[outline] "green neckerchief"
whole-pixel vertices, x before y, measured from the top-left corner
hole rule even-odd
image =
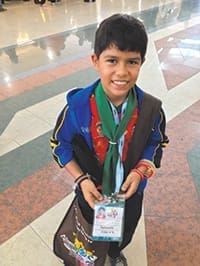
[[[109,146],[106,154],[106,158],[104,163],[102,183],[102,189],[103,195],[110,196],[115,190],[115,183],[116,167],[119,155],[118,148],[118,141],[125,131],[132,116],[134,110],[136,106],[136,99],[135,90],[131,89],[128,96],[128,100],[126,110],[124,116],[118,125],[115,124],[114,118],[106,95],[103,89],[101,82],[100,82],[97,87],[95,91],[96,102],[100,118],[102,125],[102,129],[103,133],[109,140]]]

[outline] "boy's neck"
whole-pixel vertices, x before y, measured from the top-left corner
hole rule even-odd
[[[109,100],[116,108],[123,104],[125,100],[126,100],[128,95],[127,96],[120,99],[111,99],[108,97]]]

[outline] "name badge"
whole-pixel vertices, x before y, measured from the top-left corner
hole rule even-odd
[[[123,231],[124,211],[125,199],[121,198],[120,198],[115,195],[109,198],[105,199],[105,201],[96,203],[94,209],[94,221],[93,226],[92,239],[96,241],[115,241],[120,242],[122,239]]]

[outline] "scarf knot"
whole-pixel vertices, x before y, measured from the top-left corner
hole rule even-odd
[[[109,144],[112,145],[117,145],[117,142],[116,142],[109,140]]]

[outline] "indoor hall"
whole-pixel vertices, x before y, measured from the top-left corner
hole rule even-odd
[[[200,4],[198,0],[161,1],[151,0],[142,1],[120,0],[98,0],[89,3],[79,0],[62,0],[53,4],[48,1],[43,5],[37,5],[32,1],[10,0],[2,4],[6,11],[0,13],[1,32],[0,39],[0,167],[0,208],[2,216],[0,223],[0,265],[7,266],[55,266],[63,264],[52,252],[52,239],[55,231],[66,211],[73,196],[72,188],[73,182],[69,175],[54,162],[49,145],[49,141],[58,113],[64,105],[66,91],[77,86],[83,87],[93,82],[98,76],[92,66],[90,58],[93,48],[94,33],[99,23],[106,17],[115,13],[128,13],[142,20],[149,34],[148,51],[137,84],[146,91],[161,99],[167,118],[167,132],[170,142],[164,153],[162,166],[150,180],[145,191],[143,213],[133,241],[124,252],[130,266],[198,266],[200,259],[199,245],[200,237],[200,169],[199,165],[200,157],[200,91],[199,87],[200,79],[200,23]]]

